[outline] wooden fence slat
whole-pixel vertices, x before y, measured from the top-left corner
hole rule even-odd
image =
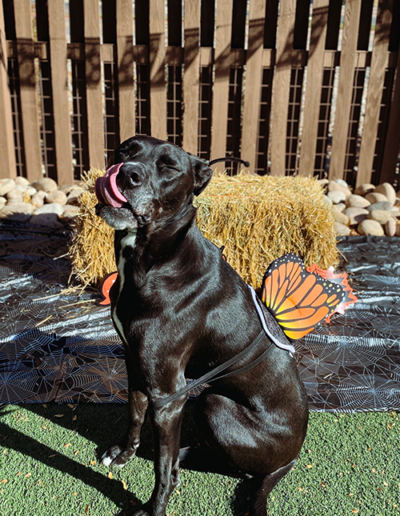
[[[307,71],[307,80],[305,97],[304,112],[306,115],[303,122],[303,127],[299,171],[299,175],[304,176],[313,176],[314,171],[320,104],[324,63],[324,55],[328,18],[329,0],[314,0],[313,6],[311,32]]]
[[[12,178],[16,178],[16,162],[14,146],[13,127],[12,113],[10,92],[8,84],[7,57],[7,47],[5,35],[5,28],[3,8],[2,3],[0,6],[0,54],[2,58],[0,64],[0,153],[2,157],[2,177]]]
[[[250,162],[249,172],[254,174],[256,166],[256,157],[259,113],[260,109],[263,50],[266,0],[250,0],[249,11],[249,26],[248,45],[246,67],[246,82],[244,98],[243,125],[241,148],[241,158]]]
[[[219,0],[217,7],[216,32],[215,43],[215,75],[213,93],[212,120],[211,155],[211,159],[224,157],[226,153],[227,127],[228,111],[229,85],[230,63],[229,55],[231,50],[232,7],[233,0]]]
[[[397,64],[397,76],[392,99],[389,122],[387,134],[380,178],[380,183],[387,182],[392,183],[395,177],[396,166],[400,149],[400,98],[400,47],[399,45]]]
[[[116,0],[117,51],[118,73],[119,122],[119,132],[121,142],[131,137],[135,134],[135,125],[136,121],[135,112],[134,68],[133,31],[133,21],[132,0]]]
[[[31,14],[31,4],[30,0],[14,0],[14,12],[16,29],[18,66],[19,70],[20,94],[21,109],[27,177],[30,182],[43,178],[39,130],[40,126],[39,121],[37,100],[36,93],[36,78],[34,62],[34,43],[32,37]]]
[[[186,0],[185,4],[184,21],[184,69],[183,92],[184,111],[183,114],[183,148],[189,153],[197,154],[198,138],[199,91],[200,67],[200,0]]]
[[[393,8],[393,0],[380,0],[378,10],[376,24],[369,83],[364,123],[356,182],[356,186],[365,183],[371,182],[374,155],[378,130],[382,94],[384,85],[386,65]]]
[[[151,135],[162,140],[167,140],[167,131],[166,129],[167,123],[166,102],[165,59],[166,50],[165,43],[165,4],[164,0],[150,0],[150,53],[150,113]]]
[[[346,2],[340,66],[338,90],[335,124],[333,131],[332,151],[329,175],[329,179],[334,179],[343,178],[344,172],[345,155],[346,149],[353,89],[354,73],[356,65],[357,55],[357,43],[361,4],[361,0],[354,0]]]
[[[291,73],[291,55],[293,47],[293,43],[295,20],[296,0],[281,0],[280,9],[280,15],[278,27],[276,67],[274,81],[274,89],[272,101],[272,116],[271,139],[271,175],[276,175],[281,176],[285,175],[286,159],[286,150],[288,107]]]
[[[86,89],[87,111],[88,135],[89,159],[90,167],[104,169],[104,155],[103,104],[101,74],[100,37],[100,19],[99,4],[98,0],[84,0],[84,25],[85,47],[85,67]]]
[[[69,97],[67,63],[67,43],[65,29],[65,21],[64,0],[54,0],[48,3],[49,37],[51,72],[53,106],[57,179],[59,185],[72,184],[74,179],[73,174],[72,159],[71,126],[71,120],[69,108]]]

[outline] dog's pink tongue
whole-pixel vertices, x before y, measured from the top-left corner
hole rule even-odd
[[[119,164],[111,166],[103,177],[97,179],[95,183],[95,193],[99,202],[103,204],[107,204],[117,208],[122,207],[124,203],[128,202],[126,198],[123,195],[118,189],[116,184],[116,180],[119,170],[123,163],[119,163]]]

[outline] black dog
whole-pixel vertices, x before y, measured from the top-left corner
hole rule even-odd
[[[155,487],[150,499],[134,516],[163,516],[170,494],[179,482],[180,430],[186,395],[162,404],[164,400],[185,386],[185,377],[197,378],[243,351],[260,335],[262,328],[249,288],[222,257],[219,249],[201,234],[196,225],[196,210],[192,204],[193,196],[201,193],[210,181],[212,172],[207,163],[187,153],[175,145],[146,136],[137,136],[127,140],[116,150],[115,162],[124,164],[119,168],[116,185],[126,201],[120,208],[101,203],[96,206],[97,213],[115,230],[115,250],[119,276],[110,293],[114,325],[124,343],[129,383],[129,426],[121,443],[112,447],[103,455],[103,464],[123,466],[135,453],[139,445],[140,433],[147,412],[153,429],[154,447]],[[252,515],[266,515],[266,497],[280,479],[290,470],[299,453],[306,435],[308,416],[307,397],[294,360],[288,352],[276,347],[263,333],[263,338],[229,372],[250,364],[270,347],[265,359],[250,370],[218,380],[201,393],[195,407],[196,421],[210,447],[217,452],[220,464],[227,464],[227,471],[252,477],[256,492],[250,511]],[[263,309],[268,325],[278,326],[271,315]],[[200,453],[202,458],[217,455]],[[288,343],[281,331],[279,339]],[[190,463],[191,451],[185,458]]]

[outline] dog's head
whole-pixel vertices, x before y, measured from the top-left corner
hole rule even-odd
[[[131,229],[163,221],[173,220],[185,206],[190,205],[194,195],[199,195],[205,188],[211,179],[212,170],[205,161],[189,154],[176,145],[147,136],[135,136],[123,142],[115,152],[115,165],[108,170],[106,176],[97,180],[96,185],[96,192],[99,202],[96,206],[96,213],[105,220],[108,225],[117,230]]]

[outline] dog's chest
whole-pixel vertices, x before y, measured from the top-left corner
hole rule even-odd
[[[127,247],[134,248],[136,241],[136,231],[129,231],[121,240],[120,244],[120,248],[119,255],[117,258],[117,265],[119,276],[119,291],[117,300],[113,308],[112,312],[112,316],[113,320],[126,344],[127,340],[123,329],[123,325],[121,321],[118,316],[117,311],[119,298],[123,290],[125,282],[125,271],[126,259],[124,256],[124,251]]]

